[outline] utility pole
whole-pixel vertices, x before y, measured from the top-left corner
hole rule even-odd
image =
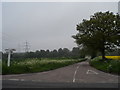
[[[30,47],[28,42],[26,40],[25,45],[25,52],[29,52]]]
[[[14,53],[12,52],[16,50],[14,49],[5,49],[5,50],[8,54],[8,60],[7,64],[8,68],[10,66],[10,62],[11,54]]]

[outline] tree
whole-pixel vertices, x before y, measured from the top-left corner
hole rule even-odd
[[[41,58],[40,53],[39,49],[38,51],[37,49],[35,53],[36,58]]]
[[[70,50],[67,48],[63,48],[63,55],[65,58],[69,58],[70,56]]]
[[[58,50],[58,57],[63,57],[63,50],[64,49],[60,48]]]
[[[40,50],[40,54],[41,58],[45,58],[46,57],[46,53],[45,50]]]
[[[84,46],[80,51],[82,57],[83,55],[85,58],[86,55],[90,55],[92,59],[93,58],[97,56],[97,51],[90,48]]]
[[[72,56],[71,54],[72,58],[80,58],[81,55],[80,50],[78,47],[73,47],[73,48],[71,52]]]
[[[52,52],[51,50],[51,55],[50,53],[51,58],[56,58],[58,55],[58,53],[56,49],[55,48]]]
[[[46,53],[46,58],[49,58],[50,56],[50,52],[47,48]]]
[[[98,12],[96,13],[92,16],[91,16],[89,20],[87,20],[83,19],[83,22],[77,25],[77,28],[76,28],[78,32],[77,34],[72,36],[75,40],[75,41],[78,45],[82,45],[85,46],[90,49],[94,49],[93,50],[101,52],[102,56],[102,59],[106,59],[105,56],[105,52],[106,50],[110,50],[120,47],[120,18],[119,14],[114,14],[111,12],[108,11],[103,13],[102,12]]]

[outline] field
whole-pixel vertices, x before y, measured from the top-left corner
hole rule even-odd
[[[97,69],[101,70],[102,71],[115,74],[119,74],[120,76],[120,59],[116,59],[114,56],[114,58],[112,57],[111,59],[111,57],[107,60],[106,61],[102,61],[101,57],[97,57],[95,58],[90,61],[90,65],[96,68]],[[113,58],[113,59],[112,60],[112,58]],[[110,60],[109,61],[109,59],[110,59]]]
[[[117,60],[120,60],[120,56],[104,56],[108,59]],[[101,58],[103,56],[98,56]]]
[[[3,61],[2,64],[2,73],[3,75],[8,74],[17,74],[28,73],[39,72],[51,70],[55,69],[69,65],[79,62],[83,61],[86,59],[81,59],[77,60],[73,59],[61,59],[63,60],[59,59],[37,59],[33,58],[33,59],[17,60],[11,61],[11,66],[9,67],[7,67],[7,62]]]
[[[116,60],[120,60],[120,56],[105,56],[106,58]]]

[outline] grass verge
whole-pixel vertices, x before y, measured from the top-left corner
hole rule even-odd
[[[74,59],[59,60],[51,59],[53,60],[47,59],[25,59],[27,60],[23,60],[21,61],[17,60],[11,61],[11,66],[9,67],[7,67],[7,64],[4,60],[2,63],[2,73],[3,75],[10,74],[19,74],[26,73],[41,72],[55,69],[69,65],[83,61],[85,61],[85,59],[74,60]]]
[[[93,59],[89,62],[90,64],[90,65],[99,70],[109,73],[120,75],[120,60],[116,60],[110,59],[106,60],[102,60],[101,57],[97,57]]]

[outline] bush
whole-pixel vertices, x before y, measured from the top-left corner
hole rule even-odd
[[[105,72],[116,74],[120,75],[120,60],[111,60],[113,59],[102,60],[101,57],[98,57],[93,59],[89,62],[91,66],[95,67],[95,68]]]

